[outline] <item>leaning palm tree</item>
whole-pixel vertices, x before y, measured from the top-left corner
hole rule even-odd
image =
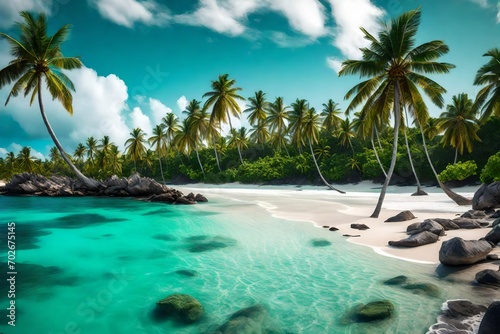
[[[137,161],[142,161],[145,155],[147,150],[145,145],[146,141],[145,138],[146,134],[141,128],[136,128],[130,133],[131,137],[125,142],[126,149],[125,153],[128,158],[134,162],[134,170],[137,171]]]
[[[70,25],[65,25],[52,36],[47,35],[47,22],[45,14],[39,14],[37,18],[33,17],[29,12],[24,11],[20,13],[25,22],[19,22],[20,37],[17,39],[0,31],[0,36],[7,40],[11,49],[11,53],[15,58],[4,68],[0,70],[0,89],[11,82],[15,82],[6,100],[6,105],[12,97],[17,97],[22,90],[25,97],[31,94],[30,101],[30,106],[37,96],[42,118],[51,138],[65,161],[81,182],[90,189],[97,189],[99,185],[97,181],[90,179],[83,175],[71,161],[58,140],[46,116],[42,100],[42,84],[44,79],[49,92],[53,99],[58,99],[69,114],[73,113],[71,90],[74,90],[73,82],[61,71],[81,68],[83,64],[78,57],[65,57],[61,51],[61,45],[65,40],[70,30]]]
[[[429,73],[448,73],[454,66],[450,64],[434,61],[449,51],[448,47],[444,42],[435,40],[415,46],[417,31],[420,23],[421,13],[420,8],[403,14],[384,25],[376,38],[363,28],[361,28],[365,38],[370,42],[370,46],[362,49],[362,60],[350,60],[344,61],[339,75],[358,74],[362,77],[370,78],[358,84],[347,92],[346,99],[353,97],[346,111],[348,113],[364,102],[363,111],[369,112],[368,120],[378,117],[386,124],[389,120],[391,108],[394,122],[393,149],[391,163],[376,206],[371,216],[377,218],[381,210],[386,191],[394,171],[397,157],[398,136],[401,118],[400,108],[402,104],[408,104],[412,106],[413,115],[422,125],[428,117],[428,111],[418,88],[421,88],[434,104],[441,108],[443,104],[443,94],[447,91],[434,81],[423,75]]]
[[[492,115],[500,116],[500,49],[496,48],[492,48],[482,56],[491,57],[489,61],[479,69],[475,77],[474,85],[486,85],[477,94],[473,109],[482,109],[482,114],[481,121],[484,122]]]
[[[332,134],[337,130],[342,119],[340,116],[341,110],[338,104],[331,99],[329,99],[327,103],[323,103],[323,109],[320,115],[324,117],[322,126],[326,132]]]
[[[317,162],[313,148],[313,143],[316,144],[319,139],[320,130],[321,126],[321,121],[320,117],[316,112],[314,108],[308,108],[304,115],[302,119],[302,126],[300,129],[301,133],[300,136],[301,140],[307,140],[311,153],[313,159],[317,170],[320,177],[327,187],[340,193],[344,194],[345,192],[335,188],[328,183],[323,176]]]
[[[439,123],[439,127],[444,133],[441,142],[445,145],[455,147],[454,165],[457,161],[458,153],[463,154],[464,148],[470,153],[472,152],[474,140],[481,141],[477,134],[480,127],[476,118],[477,110],[473,108],[473,103],[466,93],[462,93],[452,97],[452,104],[447,105],[446,112],[443,112],[440,116]]]
[[[150,144],[154,147],[154,151],[156,152],[159,163],[161,176],[162,178],[163,183],[165,183],[164,175],[162,165],[162,157],[166,155],[167,149],[167,142],[165,134],[161,126],[162,125],[156,125],[154,129],[153,130],[153,136],[151,136],[148,140]]]
[[[210,123],[215,125],[218,129],[222,124],[229,123],[230,129],[231,131],[233,129],[231,120],[231,116],[239,118],[241,113],[241,109],[236,100],[244,101],[245,99],[237,93],[243,89],[234,86],[237,82],[233,79],[228,79],[228,74],[219,75],[218,80],[214,80],[211,85],[212,91],[206,93],[202,96],[208,98],[203,107],[203,109],[207,109],[213,106],[210,118]],[[241,153],[238,148],[239,155],[241,156]]]

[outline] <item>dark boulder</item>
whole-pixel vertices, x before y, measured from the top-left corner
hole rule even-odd
[[[486,311],[486,307],[482,305],[475,304],[467,300],[455,300],[447,302],[448,308],[446,311],[447,317],[470,317]]]
[[[439,259],[442,264],[451,266],[470,265],[486,259],[487,254],[492,250],[492,246],[487,241],[481,240],[466,240],[456,237],[442,243],[439,253]]]
[[[394,306],[391,301],[387,300],[380,300],[378,301],[371,302],[365,305],[361,305],[357,307],[353,315],[353,320],[357,322],[368,322],[385,319],[391,317],[394,313]]]
[[[430,327],[427,333],[452,334],[467,334],[474,333],[478,330],[476,326],[477,317],[486,310],[485,306],[474,304],[467,300],[455,300],[451,301],[447,301],[438,318],[438,322]]]
[[[500,327],[500,301],[495,301],[489,306],[484,315],[478,330],[477,334],[498,334]]]
[[[416,218],[411,211],[403,211],[394,216],[389,218],[384,222],[399,222],[411,220]]]
[[[208,199],[203,195],[198,193],[198,194],[195,195],[194,200],[197,202],[208,202]]]
[[[424,231],[419,233],[414,234],[404,239],[397,241],[389,241],[388,244],[395,247],[415,247],[436,242],[438,241],[439,237],[438,235],[428,231]]]
[[[169,317],[173,317],[182,322],[187,323],[193,323],[199,320],[203,312],[203,308],[200,302],[193,297],[189,295],[185,294],[172,294],[156,303],[156,309],[155,311],[158,318],[163,317],[167,318]]]
[[[457,218],[453,219],[453,221],[456,225],[463,229],[474,229],[481,228],[481,224],[479,223],[483,222],[484,224],[484,221],[475,219],[467,218]],[[486,224],[489,224],[487,221]]]
[[[475,193],[472,200],[472,208],[475,210],[483,210],[492,209],[500,206],[500,182],[494,182],[490,184],[483,184]]]
[[[431,220],[429,220],[419,223],[414,223],[408,226],[407,229],[407,233],[411,234],[415,234],[420,233],[424,231],[428,231],[435,234],[439,236],[443,236],[445,233],[443,226],[436,222]]]
[[[493,286],[500,287],[500,271],[496,271],[488,269],[478,272],[475,276],[475,280],[480,284],[489,285]]]
[[[349,226],[353,229],[364,230],[370,229],[370,227],[369,227],[365,224],[358,224],[354,223]]]
[[[331,227],[330,226],[329,231],[338,231],[339,229],[335,227]]]
[[[185,196],[182,196],[177,198],[174,204],[195,204],[197,203],[193,200],[192,200]]]
[[[499,243],[500,241],[500,225],[497,225],[491,229],[485,237],[484,239],[495,244]]]
[[[428,219],[424,220],[424,222],[431,221],[433,221],[441,225],[446,230],[454,230],[459,229],[461,228],[450,219],[440,218],[431,218],[433,219]]]

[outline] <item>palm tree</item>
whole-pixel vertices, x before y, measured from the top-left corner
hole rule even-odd
[[[165,183],[164,175],[162,165],[162,157],[166,155],[167,149],[167,141],[166,136],[161,125],[156,125],[154,129],[153,130],[153,136],[151,136],[148,140],[151,146],[154,146],[154,150],[156,153],[158,158],[160,169],[160,171],[163,183]]]
[[[430,117],[427,121],[427,122],[423,128],[423,132],[424,136],[431,140],[441,132],[440,128],[439,127],[439,120],[436,118]]]
[[[109,164],[110,157],[113,144],[111,141],[109,136],[105,135],[100,141],[100,143],[97,147],[99,150],[97,154],[97,159],[98,165],[102,173],[103,171],[105,175],[105,172]]]
[[[222,124],[229,123],[230,131],[233,129],[231,121],[231,115],[235,117],[239,118],[241,113],[241,109],[236,100],[246,100],[236,92],[243,90],[242,89],[234,86],[236,82],[234,79],[228,79],[228,74],[223,75],[219,75],[218,80],[212,81],[211,88],[212,86],[212,91],[206,93],[202,96],[208,98],[204,105],[203,109],[207,109],[213,106],[210,118],[210,123],[219,128]],[[238,148],[238,149],[241,158],[241,153]]]
[[[193,125],[194,119],[190,117],[186,117],[188,118],[184,119],[177,134],[175,138],[176,146],[178,147],[179,151],[183,153],[188,157],[193,149],[195,149],[199,165],[202,172],[204,179],[205,177],[205,172],[198,153],[197,147],[198,143],[195,141],[200,138],[196,136],[196,131],[193,130]]]
[[[76,160],[75,163],[79,165],[81,169],[84,163],[84,159],[86,151],[86,150],[85,146],[81,143],[79,143],[76,148],[74,153],[73,156]]]
[[[350,147],[353,154],[354,156],[354,149],[352,145],[352,141],[351,139],[355,137],[355,133],[354,128],[355,124],[351,122],[350,122],[349,118],[344,118],[346,119],[341,119],[338,125],[338,128],[335,134],[338,138],[340,140],[340,144],[345,147]]]
[[[208,116],[204,107],[203,110],[200,106],[200,102],[194,99],[187,105],[186,112],[190,115],[188,116],[189,122],[189,130],[193,139],[193,147],[205,179],[205,174],[204,170],[199,154],[199,147],[207,135],[210,124]]]
[[[482,106],[482,114],[481,121],[484,122],[492,115],[500,116],[500,49],[496,48],[492,48],[482,56],[491,57],[488,62],[479,69],[475,77],[474,85],[486,85],[477,94],[473,109],[478,110]]]
[[[269,114],[266,120],[269,128],[271,138],[271,142],[273,146],[279,149],[282,147],[284,148],[288,156],[290,156],[286,147],[287,144],[286,139],[286,133],[289,119],[288,108],[285,104],[282,97],[277,97],[274,102],[270,104],[269,109]]]
[[[302,146],[304,145],[304,141],[302,137],[302,132],[303,120],[309,110],[309,106],[308,102],[304,99],[297,99],[294,103],[291,104],[292,110],[290,114],[289,121],[289,130],[288,130],[291,134],[291,143],[297,147],[300,151]]]
[[[139,128],[135,128],[130,134],[131,136],[125,143],[126,148],[125,155],[134,162],[134,168],[137,172],[137,162],[142,160],[146,153],[146,148],[145,144],[146,142],[145,138],[146,134],[143,130]]]
[[[179,130],[179,122],[178,118],[175,114],[171,113],[167,113],[167,115],[166,116],[162,118],[161,126],[164,131],[167,148],[167,154],[169,149],[173,148],[175,144],[174,140],[176,135]],[[167,164],[168,167],[168,160],[166,160]]]
[[[376,133],[376,123],[367,122],[366,119],[367,113],[357,112],[353,114],[356,116],[353,120],[352,125],[357,137],[363,139],[369,136],[373,151],[380,168],[386,178],[387,178],[387,174],[378,154],[378,152],[374,142],[374,137]],[[379,146],[381,150],[382,147],[379,139]]]
[[[340,116],[341,112],[339,105],[330,98],[327,103],[323,103],[323,109],[320,116],[324,117],[322,126],[328,133],[332,134],[337,130],[342,119]]]
[[[262,123],[266,120],[269,107],[269,102],[266,101],[265,93],[261,90],[255,92],[255,97],[249,97],[248,100],[250,104],[249,108],[248,108],[243,111],[249,113],[248,118],[250,125],[258,125]]]
[[[443,145],[447,145],[455,147],[454,165],[457,161],[457,157],[458,153],[463,154],[464,148],[466,148],[469,153],[472,152],[474,140],[480,141],[480,138],[476,135],[479,128],[478,120],[476,119],[477,109],[473,109],[473,103],[466,93],[462,93],[452,97],[452,104],[447,105],[446,112],[443,112],[440,116],[439,123],[439,127],[444,133],[442,140]]]
[[[239,157],[242,164],[244,164],[244,162],[241,154],[241,150],[248,147],[248,143],[249,141],[247,133],[247,129],[244,127],[239,128],[241,129],[231,129],[228,138],[228,146],[231,147],[236,147],[239,154]]]
[[[384,123],[388,123],[391,107],[394,120],[393,150],[390,166],[375,209],[371,216],[375,218],[379,216],[388,185],[393,173],[397,157],[397,148],[401,114],[400,107],[409,103],[412,107],[413,115],[422,125],[428,117],[428,111],[418,88],[420,87],[433,103],[440,107],[444,106],[442,95],[447,91],[434,81],[423,75],[429,73],[448,73],[454,66],[450,64],[434,61],[449,51],[448,45],[441,41],[435,41],[427,42],[415,47],[416,35],[420,23],[421,13],[420,8],[405,13],[392,20],[390,24],[386,24],[378,34],[378,39],[362,28],[365,38],[371,43],[369,47],[361,49],[363,56],[362,60],[350,60],[344,61],[339,75],[359,74],[360,76],[370,78],[353,87],[346,95],[346,100],[355,95],[346,111],[348,113],[364,102],[363,111],[369,113],[367,120],[380,118]]]
[[[12,97],[16,97],[23,89],[25,97],[31,93],[30,106],[37,96],[42,118],[51,138],[58,149],[62,157],[81,182],[90,189],[97,189],[100,184],[96,181],[88,178],[81,173],[71,161],[58,140],[46,116],[42,100],[42,79],[44,78],[49,92],[53,99],[58,99],[69,114],[73,113],[71,90],[74,90],[73,82],[61,71],[81,68],[83,64],[78,57],[65,57],[61,51],[61,45],[65,40],[70,30],[70,25],[65,25],[52,36],[47,35],[47,22],[45,14],[39,14],[37,18],[33,17],[29,12],[23,11],[20,14],[24,22],[17,24],[21,34],[19,40],[4,33],[0,33],[0,37],[4,37],[11,46],[11,53],[15,58],[4,68],[0,72],[0,88],[15,81],[6,101],[6,105]]]
[[[319,138],[321,120],[319,115],[316,112],[314,108],[306,108],[308,109],[302,118],[302,126],[300,129],[300,137],[307,140],[311,153],[313,159],[319,175],[322,180],[326,186],[333,190],[337,191],[344,194],[344,192],[335,188],[328,183],[323,176],[320,169],[316,159],[312,145],[317,143]]]
[[[263,121],[256,125],[253,125],[252,128],[250,135],[250,140],[257,144],[260,144],[263,148],[265,143],[269,141],[270,135],[268,128],[265,122]]]
[[[111,147],[109,156],[108,167],[112,175],[115,175],[120,176],[122,172],[123,157],[121,153],[116,145],[112,144]]]
[[[22,171],[26,171],[30,173],[34,173],[36,166],[35,161],[33,161],[37,158],[31,156],[31,148],[29,147],[23,147],[19,153],[18,154],[17,159],[19,163],[19,165]]]
[[[322,139],[318,141],[318,146],[314,151],[314,153],[318,160],[321,160],[322,158],[326,158],[330,157],[330,153],[331,147],[327,144],[327,140],[326,139]]]
[[[423,196],[428,195],[422,188],[421,184],[415,169],[411,152],[411,149],[409,144],[407,132],[408,126],[408,114],[406,108],[403,106],[405,113],[405,115],[404,120],[407,122],[402,122],[404,138],[410,165],[411,169],[416,181],[417,185],[417,190],[416,192],[411,195],[413,196]]]

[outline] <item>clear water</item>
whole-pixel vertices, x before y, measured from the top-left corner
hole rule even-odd
[[[434,266],[410,263],[377,255],[369,248],[348,243],[339,235],[303,222],[286,221],[271,217],[265,210],[252,203],[219,199],[194,206],[181,206],[147,203],[129,199],[91,198],[44,198],[0,196],[0,217],[2,235],[6,232],[8,222],[15,222],[17,235],[16,327],[8,326],[5,314],[8,301],[4,283],[0,296],[2,314],[0,333],[104,333],[202,333],[225,322],[231,314],[242,308],[262,303],[268,311],[272,327],[284,333],[422,333],[434,322],[444,300],[471,295],[467,286],[435,279]],[[195,325],[183,325],[171,320],[157,321],[152,316],[155,302],[173,293],[187,293],[198,299],[204,306],[204,317]],[[378,299],[390,299],[395,303],[396,315],[393,319],[369,324],[345,324],[343,316],[351,307]],[[383,285],[382,281],[402,274],[407,275],[415,281],[436,284],[440,291],[438,297],[416,294],[400,288]],[[205,251],[196,248],[197,241],[214,237],[228,247]],[[333,244],[325,247],[312,247],[311,239],[327,239]],[[2,238],[0,257],[4,267],[7,256],[5,243]],[[192,277],[179,274],[176,270],[194,270],[198,274]],[[5,266],[0,273],[8,272]]]

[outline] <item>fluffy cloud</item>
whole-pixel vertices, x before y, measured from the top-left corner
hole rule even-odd
[[[169,11],[152,0],[146,0],[142,1],[136,0],[89,0],[94,4],[101,15],[117,24],[127,27],[133,27],[136,22],[148,25],[163,25],[167,24],[170,18]]]
[[[151,98],[149,100],[149,106],[152,114],[152,118],[151,120],[155,126],[161,124],[162,118],[166,116],[167,113],[171,113],[172,109],[166,106],[158,100]]]
[[[335,71],[337,73],[339,72],[342,66],[342,61],[335,57],[327,57],[326,61],[328,66],[329,67]]]
[[[7,1],[0,1],[0,28],[6,28],[10,27],[13,23],[20,20],[19,13],[21,11],[44,12],[50,14],[50,9],[52,4],[52,0],[11,0]]]
[[[312,38],[323,36],[326,32],[325,26],[324,7],[318,0],[304,0],[300,1],[294,0],[267,0],[272,9],[282,13],[288,20],[292,28]]]
[[[23,147],[23,146],[17,143],[13,142],[6,148],[1,148],[0,146],[0,157],[5,158],[6,156],[9,152],[13,152],[16,156],[20,152]],[[31,156],[36,158],[39,159],[44,160],[45,156],[41,153],[32,148],[31,151]]]
[[[130,117],[132,128],[139,128],[143,130],[146,134],[146,138],[150,136],[152,132],[152,129],[151,122],[148,116],[144,114],[140,107],[135,107],[131,113],[130,112]]]
[[[186,108],[189,102],[185,96],[183,94],[177,101],[177,105],[180,111],[182,112],[187,109]]]
[[[364,39],[363,34],[359,28],[362,27],[369,31],[376,31],[379,29],[378,20],[384,15],[384,11],[373,4],[368,0],[352,0],[348,1],[342,0],[329,0],[332,8],[332,15],[336,22],[337,26],[335,30],[335,36],[334,45],[341,51],[343,55],[349,58],[361,58],[361,53],[359,48],[367,46],[368,42]]]

